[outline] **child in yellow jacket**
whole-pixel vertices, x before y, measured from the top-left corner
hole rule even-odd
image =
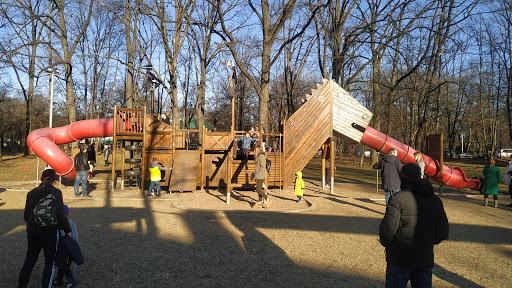
[[[304,182],[302,178],[302,171],[301,173],[300,171],[295,174],[295,194],[298,198],[298,203],[300,203],[302,202],[303,192],[303,188],[305,187]]]

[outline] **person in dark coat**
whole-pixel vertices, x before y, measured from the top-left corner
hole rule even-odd
[[[400,189],[400,185],[401,183],[399,174],[401,169],[402,165],[400,161],[397,157],[398,153],[396,149],[393,148],[388,151],[388,155],[383,156],[378,162],[373,165],[373,169],[378,169],[382,170],[382,187],[385,192],[386,202],[386,206],[392,193],[397,193]]]
[[[429,181],[421,178],[421,171],[419,165],[412,163],[403,165],[400,175],[402,179],[401,191],[391,196],[384,217],[381,222],[379,229],[380,243],[385,247],[387,264],[386,273],[386,287],[406,287],[410,279],[412,287],[432,287],[432,269],[434,265],[434,245],[448,239],[449,227],[448,220],[441,199],[433,193],[433,188]]]
[[[89,165],[89,170],[91,173],[91,178],[92,176],[93,168],[94,168],[96,161],[96,157],[95,144],[93,143],[89,145],[87,152],[88,159]]]
[[[27,238],[28,246],[25,260],[19,275],[18,282],[18,288],[27,287],[33,268],[37,261],[41,248],[44,252],[45,262],[42,279],[42,287],[51,287],[53,275],[53,269],[59,234],[59,230],[63,230],[68,236],[71,232],[70,224],[65,214],[65,208],[63,203],[62,192],[52,185],[56,179],[56,172],[52,169],[47,169],[43,171],[41,179],[42,183],[36,188],[28,192],[24,212],[24,219],[27,224]],[[36,223],[34,211],[40,199],[49,195],[52,193],[56,203],[56,214],[57,224],[41,227]]]

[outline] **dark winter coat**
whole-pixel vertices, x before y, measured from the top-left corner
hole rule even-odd
[[[448,238],[449,225],[441,199],[434,194],[432,186],[428,180],[417,178],[404,181],[401,191],[391,196],[386,211],[385,215],[381,222],[379,229],[380,242],[386,249],[386,259],[387,263],[397,266],[418,269],[432,268],[434,265],[434,244],[438,244],[443,240]]]
[[[381,176],[382,174],[382,188],[386,191],[395,191],[400,189],[400,183],[401,183],[399,175],[402,165],[400,161],[397,156],[391,155],[384,155],[378,162],[373,165],[373,169],[381,169],[382,171]]]
[[[75,156],[74,163],[76,171],[87,171],[90,169],[88,161],[88,155],[82,151]]]
[[[47,196],[48,194],[53,193],[56,201],[57,207],[57,225],[54,227],[46,227],[43,229],[51,229],[51,228],[63,230],[67,233],[71,232],[70,224],[65,213],[65,208],[63,203],[62,192],[58,189],[51,185],[44,186],[40,186],[30,191],[27,195],[25,208],[24,213],[24,219],[27,224],[27,233],[35,233],[39,232],[41,228],[37,224],[34,219],[34,213],[33,211],[40,199]]]
[[[79,245],[71,236],[65,235],[59,238],[59,243],[56,254],[55,262],[55,266],[61,268],[69,268],[72,261],[79,265],[84,264],[84,259]]]

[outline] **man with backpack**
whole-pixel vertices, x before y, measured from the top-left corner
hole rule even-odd
[[[33,268],[37,261],[41,248],[44,251],[45,263],[42,280],[42,287],[51,287],[53,275],[53,269],[59,234],[59,230],[63,230],[67,234],[71,233],[70,225],[65,213],[65,208],[63,203],[62,192],[52,185],[56,180],[56,172],[52,169],[47,169],[42,172],[41,184],[36,188],[28,192],[24,212],[24,219],[27,224],[27,238],[28,246],[25,260],[19,275],[18,284],[18,288],[27,287]]]

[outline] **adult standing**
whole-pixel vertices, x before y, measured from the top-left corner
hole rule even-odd
[[[106,145],[105,143],[104,149],[104,153],[105,167],[109,166],[109,160],[108,162],[109,156],[111,152],[112,147],[111,144],[107,143]]]
[[[414,155],[414,159],[417,165],[420,167],[421,171],[421,178],[424,179],[425,179],[424,172],[425,165],[422,154],[421,152],[415,152]]]
[[[87,145],[80,145],[80,152],[75,156],[74,163],[75,168],[76,172],[76,176],[74,186],[74,190],[75,196],[79,196],[79,187],[81,184],[82,190],[82,197],[92,197],[87,194],[86,186],[87,184],[88,172],[90,168],[88,159],[87,150],[88,149]]]
[[[484,190],[483,188],[484,196],[484,206],[488,206],[488,196],[493,194],[494,202],[494,207],[497,208],[498,206],[498,185],[500,180],[502,176],[499,168],[495,166],[495,159],[489,160],[489,165],[486,165],[483,170],[484,180]]]
[[[398,153],[396,149],[393,148],[388,151],[388,155],[383,156],[378,162],[373,165],[373,169],[378,169],[382,170],[382,187],[385,192],[386,202],[387,206],[392,193],[397,193],[400,189],[400,185],[401,183],[399,174],[401,169],[402,165],[400,161],[397,157]]]
[[[92,174],[93,168],[96,162],[96,156],[95,147],[94,143],[91,143],[88,148],[87,152],[90,171],[91,171],[91,176],[92,178]]]
[[[435,194],[432,186],[428,180],[420,178],[420,167],[412,162],[402,166],[401,173],[402,183],[400,192],[392,195],[386,208],[385,215],[380,224],[379,230],[380,242],[385,247],[387,267],[386,272],[386,287],[406,287],[410,279],[412,287],[432,287],[432,269],[434,265],[434,245],[448,239],[449,227],[448,220],[441,199]]]
[[[508,185],[509,189],[509,194],[512,200],[512,156],[510,156],[509,159],[508,165],[507,165],[504,177],[506,185]],[[512,207],[512,203],[506,206],[511,207]]]
[[[57,189],[52,185],[56,180],[56,172],[52,169],[47,169],[42,172],[41,184],[36,188],[28,192],[24,212],[24,219],[27,224],[27,240],[28,246],[25,260],[19,275],[18,283],[18,287],[27,287],[33,268],[37,261],[41,248],[44,252],[45,262],[42,279],[42,287],[49,287],[52,282],[54,263],[59,234],[58,230],[63,230],[67,234],[71,233],[70,225],[65,214],[65,210],[61,191]],[[47,206],[56,208],[56,214],[54,218],[52,215],[52,222],[48,224],[36,221],[35,209],[43,198],[48,199]]]
[[[258,194],[259,201],[253,205],[253,208],[257,208],[261,207],[266,208],[270,205],[270,198],[268,194],[263,191],[263,184],[267,177],[266,162],[266,157],[265,153],[262,148],[258,143],[255,148],[255,167],[254,178],[256,181],[256,191]]]

